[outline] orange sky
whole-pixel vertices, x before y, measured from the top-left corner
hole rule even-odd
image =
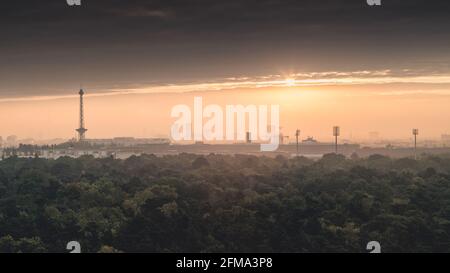
[[[103,95],[89,93],[89,88],[86,89],[85,106],[86,127],[90,130],[86,133],[88,138],[107,138],[119,136],[150,137],[168,137],[171,125],[176,120],[170,117],[171,108],[178,104],[185,104],[193,108],[193,100],[195,96],[203,96],[203,105],[212,104],[224,105],[229,104],[255,105],[266,104],[280,104],[280,117],[283,134],[293,136],[296,128],[300,128],[303,137],[313,136],[324,141],[330,139],[332,125],[341,125],[342,138],[357,140],[366,139],[370,131],[378,131],[383,138],[409,138],[411,129],[416,127],[420,129],[420,137],[438,139],[442,133],[450,133],[450,85],[446,83],[377,83],[369,82],[361,84],[304,85],[292,86],[296,82],[288,81],[257,88],[258,84],[249,84],[231,85],[227,87],[208,84],[202,87],[197,85],[192,88],[202,90],[193,93],[188,87],[165,87],[169,92],[161,92],[164,88],[143,88],[115,94],[107,93]],[[76,95],[62,98],[25,98],[0,101],[0,120],[1,124],[0,135],[4,137],[14,134],[22,138],[30,137],[35,139],[68,138],[77,136],[74,130],[78,125],[78,99]],[[206,91],[214,88],[217,91]]]

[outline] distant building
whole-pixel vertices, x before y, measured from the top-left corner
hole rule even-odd
[[[157,144],[169,144],[171,140],[164,138],[144,138],[124,137],[115,137],[117,138],[107,139],[86,139],[85,141],[90,144],[95,145],[103,145],[107,146],[110,145],[123,146],[127,147],[140,145]]]
[[[6,145],[9,146],[16,146],[17,144],[18,137],[15,135],[11,135],[7,137],[6,140]]]
[[[286,136],[282,133],[280,133],[279,136],[279,143],[282,144],[289,144],[289,136]]]
[[[314,137],[308,136],[307,139],[303,140],[302,141],[303,144],[316,144],[319,142],[313,138]]]
[[[443,134],[442,136],[441,134],[441,139],[444,144],[449,145],[450,145],[450,134]]]
[[[32,145],[36,144],[36,141],[32,138],[27,138],[25,139],[21,139],[20,142],[22,144],[27,144]]]

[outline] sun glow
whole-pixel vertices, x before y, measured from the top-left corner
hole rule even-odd
[[[288,78],[284,80],[286,86],[295,86],[296,84],[296,80],[293,78]]]

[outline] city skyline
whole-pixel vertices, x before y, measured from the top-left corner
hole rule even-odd
[[[356,142],[367,141],[373,143],[383,141],[402,141],[411,139],[411,137],[404,133],[403,137],[387,137],[382,132],[375,130],[364,132],[355,132],[351,130],[347,130],[342,138],[346,142]],[[84,104],[83,97],[85,93],[83,89],[80,89],[79,93],[78,110],[79,128],[75,130],[78,136],[73,138],[80,140],[84,139],[84,134],[87,130],[84,125],[84,117],[83,108]],[[145,127],[142,134],[138,135],[126,134],[106,135],[98,137],[99,136],[88,137],[88,139],[92,139],[122,137],[133,137],[137,138],[156,137],[170,138],[169,134],[166,135],[162,134],[153,135],[151,134],[147,134]],[[420,138],[421,141],[439,140],[446,141],[442,138],[448,134],[444,132],[433,137]],[[288,137],[287,141],[292,142],[294,137],[289,127],[288,130],[281,129],[285,126],[280,127],[281,132],[284,136]],[[310,137],[317,137],[311,130],[303,129],[302,137],[300,141],[308,139]],[[318,134],[319,136],[327,141],[333,140],[335,135]],[[35,139],[39,141],[45,140],[45,139],[34,136],[25,136],[26,141],[27,140]],[[70,139],[70,137],[59,136],[52,138],[55,139]],[[211,143],[225,143],[222,141],[205,141]],[[16,134],[5,134],[9,136],[17,138]],[[92,115],[96,116],[96,111],[92,111]],[[46,140],[53,140],[51,138],[47,138]],[[83,128],[82,132],[78,131]],[[203,118],[203,120],[207,120],[207,118]],[[99,96],[101,99],[103,96]]]

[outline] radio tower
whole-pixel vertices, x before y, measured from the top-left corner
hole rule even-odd
[[[88,129],[84,128],[84,116],[83,97],[84,93],[83,89],[80,89],[79,93],[80,97],[80,121],[79,126],[81,126],[77,129],[75,130],[78,132],[79,142],[81,142],[85,140],[85,133],[87,130]]]

